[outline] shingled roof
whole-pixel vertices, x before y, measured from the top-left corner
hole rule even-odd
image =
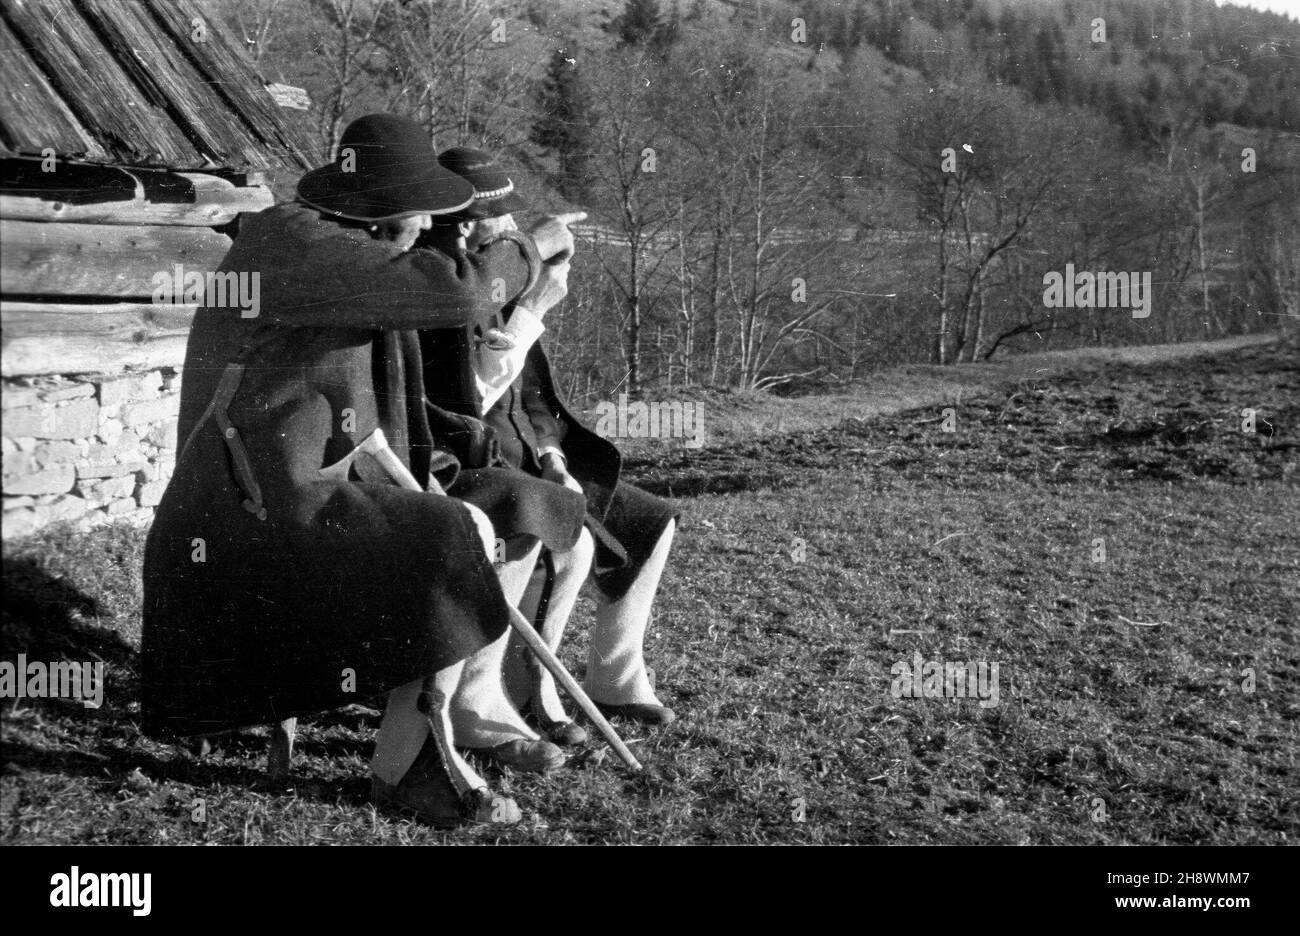
[[[275,102],[236,38],[191,0],[140,3],[135,0],[0,0],[0,156],[40,156],[49,148],[62,158],[95,163],[181,170],[283,170],[297,175],[314,163],[301,112],[283,109]]]

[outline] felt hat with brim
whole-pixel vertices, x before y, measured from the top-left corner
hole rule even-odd
[[[467,208],[474,201],[474,185],[440,165],[428,134],[417,122],[388,113],[364,116],[350,123],[342,135],[336,160],[303,176],[297,187],[299,200],[331,216],[364,221],[373,221],[413,214],[447,214]]]
[[[481,150],[465,147],[456,147],[443,151],[438,157],[439,163],[446,169],[471,183],[474,189],[473,199],[470,205],[456,212],[456,220],[478,220],[496,217],[527,209],[529,204],[518,195],[510,178],[490,154]]]

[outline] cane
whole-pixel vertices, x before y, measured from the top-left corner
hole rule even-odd
[[[640,771],[643,767],[626,746],[612,726],[567,670],[530,623],[514,606],[508,606],[510,623],[523,641],[593,723],[627,767],[634,771]],[[320,471],[323,476],[333,479],[346,479],[351,463],[358,454],[367,453],[403,488],[424,493],[446,494],[431,477],[432,490],[427,492],[390,448],[381,429],[377,429],[355,447],[351,453],[338,463]]]

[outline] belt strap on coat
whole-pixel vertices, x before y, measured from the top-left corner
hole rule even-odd
[[[229,419],[228,409],[236,394],[245,368],[242,363],[232,362],[224,369],[212,399],[190,434],[181,450],[181,456],[210,418],[215,420],[230,455],[237,482],[245,496],[242,506],[260,520],[265,520],[267,516],[260,488],[256,480],[248,454],[237,429]]]
[[[263,505],[262,494],[251,465],[248,454],[237,429],[229,419],[228,409],[238,389],[244,370],[243,363],[230,363],[223,373],[212,401],[213,417],[221,431],[231,456],[237,479],[246,496],[242,506],[260,520],[266,520],[267,512]]]

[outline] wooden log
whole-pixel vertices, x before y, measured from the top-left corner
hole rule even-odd
[[[215,270],[230,248],[231,239],[211,229],[194,227],[50,223],[0,218],[0,236],[5,248],[0,254],[0,292],[15,296],[151,297],[154,291],[153,277],[179,263],[194,271]]]
[[[141,175],[164,175],[182,181],[172,174],[137,169],[130,171],[119,167],[56,159],[53,172],[45,171],[49,166],[48,161],[36,158],[0,159],[0,192],[10,196],[38,198],[81,204],[129,200],[139,194]],[[161,201],[179,201],[183,198],[154,198]],[[145,196],[152,195],[146,189]]]
[[[237,187],[215,176],[197,176],[193,202],[162,203],[143,198],[87,204],[78,204],[33,197],[0,195],[0,218],[33,221],[128,225],[167,225],[211,227],[229,223],[240,213],[261,211],[275,203],[271,191],[263,186]]]
[[[128,367],[149,369],[181,366],[195,307],[140,303],[81,304],[0,301],[0,376],[9,377],[56,373],[112,372]]]

